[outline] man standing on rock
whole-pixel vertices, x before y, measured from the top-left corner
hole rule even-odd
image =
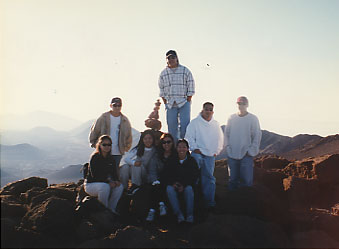
[[[122,155],[129,150],[132,144],[132,134],[131,125],[127,117],[121,113],[122,101],[120,97],[116,97],[112,99],[110,106],[111,110],[102,114],[95,122],[92,126],[89,136],[89,139],[91,147],[95,148],[98,138],[102,135],[109,135],[112,140],[112,144],[111,153],[114,157],[117,166],[119,166]]]
[[[229,177],[229,189],[232,190],[236,189],[241,186],[253,186],[253,157],[259,153],[259,148],[262,134],[258,118],[253,114],[246,111],[249,105],[247,97],[242,96],[237,99],[237,101],[239,112],[230,116],[227,122],[227,125],[225,131],[225,143],[228,157]]]
[[[178,135],[179,119],[180,121],[180,132],[179,137],[184,139],[185,135],[187,126],[190,122],[191,104],[191,99],[195,92],[195,83],[192,74],[189,69],[179,63],[176,51],[170,50],[166,54],[167,66],[161,73],[158,82],[160,90],[159,96],[162,97],[166,110],[166,115],[168,127],[168,131],[174,138],[176,140],[178,139]]]
[[[209,102],[203,103],[203,109],[197,117],[191,121],[187,128],[185,139],[189,142],[189,147],[192,152],[192,156],[197,162],[201,172],[201,184],[206,208],[212,211],[216,205],[215,200],[215,184],[216,180],[214,176],[215,161],[215,157],[222,150],[224,141],[222,129],[217,121],[213,119],[214,110],[214,105]]]

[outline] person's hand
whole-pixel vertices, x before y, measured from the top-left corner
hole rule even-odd
[[[111,188],[115,188],[116,186],[116,182],[114,181],[110,181],[109,184]]]
[[[121,184],[121,182],[119,181],[115,181],[116,187],[120,186]]]
[[[195,149],[193,152],[197,154],[202,154],[200,150],[201,149]]]
[[[167,104],[167,100],[166,99],[162,97],[164,104]]]
[[[141,161],[136,161],[134,164],[134,166],[139,167],[141,166]]]
[[[192,96],[187,96],[187,101],[190,102],[191,102]]]

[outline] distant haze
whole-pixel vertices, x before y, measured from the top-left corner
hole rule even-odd
[[[196,91],[192,104],[192,119],[201,111],[203,102],[210,101],[215,104],[215,119],[224,125],[229,115],[237,111],[236,98],[241,95],[248,96],[250,104],[249,111],[257,115],[263,129],[290,136],[304,133],[324,136],[336,134],[339,130],[338,100],[339,84],[339,0],[210,0],[175,0],[167,1],[151,0],[97,1],[75,0],[2,0],[0,4],[1,15],[0,30],[1,34],[0,59],[0,115],[16,115],[11,117],[1,117],[1,129],[29,129],[35,126],[46,126],[66,131],[80,123],[97,118],[101,113],[108,111],[111,98],[119,95],[123,100],[123,111],[136,129],[143,130],[145,120],[159,97],[158,78],[160,73],[166,66],[165,53],[170,49],[176,49],[180,62],[191,70],[196,83]],[[68,116],[62,124],[55,123],[52,117],[46,120],[34,114],[37,110]],[[163,130],[167,130],[164,105],[160,106],[160,118],[163,123]]]

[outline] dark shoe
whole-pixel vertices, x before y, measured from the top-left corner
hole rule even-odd
[[[129,190],[127,191],[127,195],[133,195],[141,188],[137,185],[133,184]]]

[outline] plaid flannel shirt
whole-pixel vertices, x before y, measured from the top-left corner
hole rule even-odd
[[[195,83],[192,74],[188,68],[179,64],[177,68],[170,69],[172,68],[167,67],[161,72],[158,83],[159,84],[160,92],[159,96],[165,98],[167,101],[167,105],[170,110],[173,106],[175,102],[179,108],[183,106],[186,102],[188,96],[193,96],[195,92]]]

